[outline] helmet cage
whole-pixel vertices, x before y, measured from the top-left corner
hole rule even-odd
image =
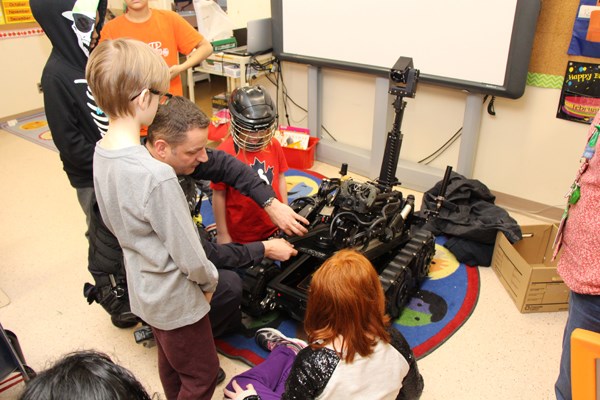
[[[257,151],[261,150],[267,146],[272,138],[275,132],[277,117],[274,105],[269,95],[263,87],[259,86],[237,88],[231,93],[228,104],[231,118],[230,132],[236,145],[241,148],[248,151]]]
[[[230,128],[233,139],[236,145],[244,150],[254,152],[264,149],[269,143],[274,135],[275,131],[276,121],[274,120],[267,124],[262,124],[249,130],[247,125],[239,123],[236,118],[232,118]]]

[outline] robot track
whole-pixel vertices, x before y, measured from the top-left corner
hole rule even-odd
[[[428,274],[431,261],[435,253],[435,240],[433,234],[428,231],[420,229],[415,229],[412,237],[398,253],[380,273],[380,281],[383,287],[386,299],[386,311],[392,319],[397,319],[403,307],[409,299],[417,290],[422,282]]]

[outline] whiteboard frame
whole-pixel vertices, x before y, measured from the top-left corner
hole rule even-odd
[[[516,6],[509,47],[504,61],[506,65],[503,84],[472,81],[447,76],[433,75],[419,67],[418,60],[414,60],[414,67],[420,70],[420,80],[435,85],[464,90],[471,93],[487,94],[514,99],[521,97],[524,93],[536,26],[541,7],[541,0],[516,0]],[[271,0],[271,10],[273,22],[273,45],[274,53],[280,60],[366,73],[388,78],[389,69],[381,66],[358,63],[347,60],[336,60],[319,57],[315,57],[310,54],[292,54],[284,51],[284,15],[283,8],[287,1],[292,2],[297,0]],[[295,20],[289,22],[307,29],[314,29],[315,24],[304,20]],[[340,25],[328,26],[327,30],[335,32],[343,37],[344,33],[336,30]],[[390,40],[401,44],[401,40],[419,40],[414,37],[403,37]],[[330,16],[332,21],[339,21],[343,16],[342,12]],[[377,0],[369,3],[369,10],[377,9]],[[486,32],[475,31],[473,35],[486,35]],[[403,56],[413,58],[411,54],[397,54],[397,57]],[[348,2],[347,7],[358,7]],[[459,1],[453,4],[465,4]],[[319,9],[310,12],[318,13]],[[478,18],[472,15],[468,18]],[[452,62],[446,59],[442,62]],[[397,0],[398,5],[402,2]],[[494,13],[491,7],[490,12]],[[377,36],[376,31],[373,36]]]

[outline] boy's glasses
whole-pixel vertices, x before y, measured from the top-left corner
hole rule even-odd
[[[148,91],[152,94],[160,96],[159,100],[159,104],[162,105],[166,105],[173,96],[172,94],[168,93],[169,92],[165,93],[164,94],[157,90],[149,88]],[[131,98],[130,101],[133,101],[143,93],[143,89],[141,92]]]

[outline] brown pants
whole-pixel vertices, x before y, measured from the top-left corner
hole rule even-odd
[[[152,327],[158,350],[158,366],[160,379],[166,396],[168,400],[210,400],[215,390],[219,366],[218,358],[211,330],[210,319],[206,316],[194,324],[171,330],[162,330]]]

